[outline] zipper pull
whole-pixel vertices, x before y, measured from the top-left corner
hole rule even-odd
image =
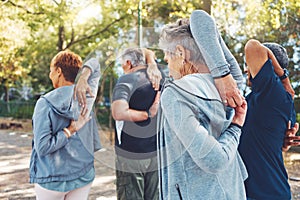
[[[183,200],[182,196],[180,191],[179,184],[176,183],[175,186],[178,192],[180,200]]]

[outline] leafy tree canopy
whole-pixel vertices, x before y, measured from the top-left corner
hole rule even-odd
[[[60,50],[69,49],[81,55],[84,59],[92,52],[97,51],[103,58],[102,62],[104,66],[113,68],[115,55],[120,48],[131,40],[136,44],[138,43],[138,26],[141,22],[143,27],[157,27],[183,17],[188,17],[194,9],[205,9],[215,17],[218,26],[226,42],[242,67],[243,63],[243,47],[248,39],[255,38],[263,42],[270,41],[279,43],[287,48],[291,60],[289,68],[292,73],[291,77],[296,90],[296,94],[299,94],[299,84],[300,30],[300,4],[298,0],[266,0],[262,1],[210,0],[201,1],[197,0],[115,0],[88,0],[84,1],[76,0],[0,0],[1,9],[0,18],[1,28],[0,33],[0,79],[2,83],[0,92],[14,86],[25,84],[34,88],[37,92],[49,90],[51,86],[48,76],[50,59]],[[153,43],[159,38],[149,33],[145,35]]]

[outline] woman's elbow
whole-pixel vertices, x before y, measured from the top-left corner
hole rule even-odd
[[[228,166],[229,165],[224,163],[220,163],[210,168],[210,173],[219,173],[226,169]]]
[[[40,144],[35,144],[34,147],[39,157],[40,156],[46,156],[49,152],[49,148],[47,146]]]
[[[208,161],[206,165],[203,167],[205,171],[209,172],[210,173],[217,173],[221,172],[226,169],[229,165],[230,164],[230,160],[228,158],[222,157],[224,158],[216,158],[213,162],[213,160]]]

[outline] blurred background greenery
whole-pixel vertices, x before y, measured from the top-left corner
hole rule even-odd
[[[95,107],[100,124],[111,127],[112,122],[110,114],[110,100],[112,89],[120,73],[119,66],[117,61],[118,53],[122,48],[131,45],[147,47],[156,50],[160,29],[165,23],[174,22],[177,18],[188,17],[194,9],[204,9],[214,17],[225,41],[234,55],[242,70],[244,66],[244,57],[243,48],[248,39],[255,38],[263,42],[276,42],[282,45],[287,49],[290,60],[289,68],[290,78],[296,93],[295,106],[298,113],[300,112],[300,81],[299,65],[300,61],[300,0],[257,0],[253,1],[241,0],[156,0],[72,0],[0,0],[0,79],[1,83],[0,90],[0,117],[31,118],[35,102],[40,95],[52,89],[52,85],[48,77],[51,58],[60,50],[69,49],[79,54],[83,59],[95,55],[99,57],[102,73],[97,100]],[[157,51],[158,58],[163,54]],[[298,121],[300,121],[300,115],[298,114]]]

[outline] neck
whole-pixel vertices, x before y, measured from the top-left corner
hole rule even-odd
[[[198,69],[198,73],[210,73],[209,69],[206,65],[202,64],[198,64],[194,66]]]
[[[69,81],[63,80],[59,83],[59,87],[65,86],[69,86],[74,84],[74,83]]]
[[[131,73],[141,69],[145,69],[147,67],[145,66],[136,66],[138,67],[134,67],[128,70],[127,73]]]

